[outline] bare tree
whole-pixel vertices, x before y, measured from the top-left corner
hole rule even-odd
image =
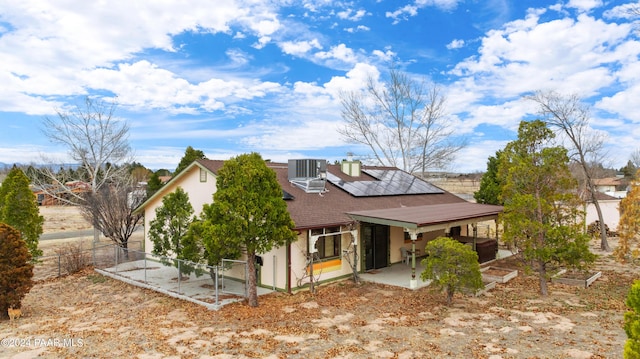
[[[126,250],[128,246],[129,239],[135,231],[143,216],[141,212],[134,215],[134,211],[146,198],[144,189],[137,189],[132,185],[132,181],[128,181],[121,179],[117,182],[111,182],[108,186],[103,186],[98,190],[92,193],[87,194],[85,198],[84,204],[80,206],[83,217],[97,229],[119,246]]]
[[[85,193],[95,194],[106,185],[119,182],[120,179],[128,177],[128,167],[120,164],[130,163],[132,151],[128,141],[128,132],[129,128],[126,122],[115,117],[116,103],[107,103],[87,97],[82,105],[78,105],[71,111],[58,110],[55,118],[45,117],[43,124],[43,132],[52,142],[66,147],[74,165],[78,166],[76,170],[66,169],[63,165],[57,172],[54,165],[39,168],[40,174],[33,179],[35,184],[49,196],[61,203],[87,205]],[[98,241],[97,228],[94,232],[94,240]],[[80,191],[78,186],[87,186]]]
[[[445,98],[437,85],[428,86],[425,82],[416,82],[404,73],[392,68],[389,72],[389,79],[381,84],[372,76],[368,78],[365,91],[359,92],[347,92],[340,95],[343,109],[341,115],[347,122],[344,128],[338,130],[344,138],[353,143],[363,144],[370,149],[377,164],[397,167],[412,173],[418,171],[425,172],[430,169],[444,169],[453,161],[456,153],[467,144],[463,141],[456,142],[452,140],[453,130],[445,123]]]
[[[640,168],[640,148],[638,149],[637,149],[630,155],[630,159],[633,164],[636,168]]]
[[[526,98],[535,102],[539,105],[539,112],[549,126],[559,131],[561,135],[569,141],[569,157],[580,166],[584,176],[584,182],[587,187],[590,198],[596,209],[600,225],[601,249],[607,251],[611,250],[607,238],[606,225],[597,196],[597,190],[594,183],[595,167],[592,163],[600,163],[605,154],[603,148],[605,137],[602,133],[592,130],[589,125],[590,119],[590,109],[583,104],[577,95],[562,95],[553,91],[544,92],[540,91]]]

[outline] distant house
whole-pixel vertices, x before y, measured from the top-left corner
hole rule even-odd
[[[33,193],[36,198],[38,205],[46,206],[55,205],[65,205],[70,203],[68,202],[73,202],[73,196],[85,193],[91,192],[91,186],[89,183],[81,181],[72,181],[64,184],[64,186],[60,186],[51,184],[44,186],[34,186],[31,188]]]
[[[298,290],[309,282],[310,272],[320,276],[319,281],[328,281],[342,279],[352,275],[354,269],[360,272],[372,271],[405,261],[407,253],[416,254],[412,249],[423,250],[427,242],[439,236],[447,235],[468,243],[478,251],[481,261],[494,259],[497,249],[497,239],[476,238],[474,228],[478,222],[496,221],[503,207],[471,203],[397,168],[364,166],[358,161],[347,161],[333,165],[317,159],[301,159],[280,163],[266,163],[275,172],[299,237],[294,242],[261,255],[261,269],[258,279],[260,285],[289,292]],[[149,235],[150,222],[155,218],[155,209],[162,205],[162,198],[180,187],[188,193],[193,208],[199,213],[205,203],[211,203],[216,189],[216,174],[223,165],[223,161],[199,159],[195,161],[144,202],[136,211],[144,211],[145,249],[153,248]],[[406,279],[410,286],[416,288],[415,270],[412,277]]]
[[[623,177],[609,177],[605,178],[595,179],[593,181],[597,191],[608,195],[613,197],[622,198],[626,197],[627,192],[628,188],[628,180]]]

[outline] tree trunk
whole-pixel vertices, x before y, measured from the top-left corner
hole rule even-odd
[[[125,257],[126,260],[130,260],[129,259],[128,242],[121,242],[121,246],[123,250]]]
[[[453,298],[454,292],[454,288],[451,286],[447,286],[446,292],[447,296],[447,305],[450,306],[451,306]]]
[[[248,305],[252,307],[258,307],[257,289],[257,280],[255,263],[256,257],[255,253],[248,253],[247,257],[248,271]]]
[[[608,243],[606,225],[600,205],[593,190],[596,190],[590,188],[591,196],[598,215],[599,220],[600,224],[600,233],[601,243],[600,248],[604,251],[610,251],[610,247]]]
[[[538,265],[538,274],[539,278],[540,292],[542,296],[547,296],[548,294],[547,277],[546,268],[546,264],[543,262],[539,262]]]

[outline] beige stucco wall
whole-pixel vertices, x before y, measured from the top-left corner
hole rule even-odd
[[[353,271],[348,261],[344,256],[344,250],[349,251],[348,256],[353,263],[353,253],[352,238],[350,233],[343,233],[341,236],[341,248],[343,255],[338,258],[334,258],[316,262],[316,266],[321,267],[325,264],[330,263],[335,264],[329,267],[314,270],[314,278],[321,282],[350,275]],[[310,278],[307,272],[308,231],[304,231],[298,236],[298,240],[291,244],[291,285],[293,290],[310,283]],[[346,231],[344,227],[340,230]],[[359,263],[357,269],[360,270]]]
[[[275,283],[275,288],[279,290],[286,290],[286,271],[287,267],[286,258],[286,246],[281,247],[272,249],[272,250],[264,254],[260,254],[263,261],[263,265],[260,269],[260,276],[258,280],[261,286],[269,288],[273,288]]]
[[[618,226],[620,218],[620,214],[619,209],[620,200],[608,200],[604,201],[598,201],[604,218],[604,221],[608,226],[611,231],[617,231]],[[587,225],[593,222],[598,219],[598,216],[596,208],[594,204],[591,203],[586,206],[586,215],[585,220]]]
[[[216,191],[216,179],[213,174],[207,173],[206,182],[200,182],[200,168],[197,166],[193,166],[186,172],[181,175],[180,181],[171,181],[161,188],[163,195],[174,192],[178,186],[177,183],[179,182],[181,188],[189,195],[189,200],[194,210],[194,215],[200,215],[204,204],[213,202],[212,194]],[[152,253],[153,245],[149,238],[148,233],[150,226],[150,222],[155,219],[155,210],[162,205],[162,196],[159,196],[145,206],[144,222],[145,242],[145,252]]]
[[[402,261],[401,246],[410,250],[412,249],[412,242],[409,240],[405,240],[404,228],[400,227],[390,227],[390,263],[398,263]],[[445,234],[444,230],[439,230],[441,231],[427,232],[423,233],[421,239],[415,241],[415,248],[420,251],[421,254],[424,254],[426,244],[439,236],[444,236]]]

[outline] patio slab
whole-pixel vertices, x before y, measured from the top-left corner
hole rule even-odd
[[[391,266],[370,271],[364,273],[360,273],[361,280],[370,282],[407,288],[411,289],[410,285],[411,275],[411,266],[403,262],[399,262],[391,265]],[[417,284],[417,287],[412,289],[422,288],[429,285],[430,281],[425,282],[420,279],[420,275],[424,270],[424,266],[420,265],[423,258],[416,258],[416,268],[415,272]],[[513,255],[510,250],[499,249],[495,259],[505,258]],[[484,264],[490,263],[490,261]]]
[[[188,275],[184,273],[180,281],[177,280],[178,274],[176,267],[164,265],[155,261],[143,259],[120,264],[114,267],[95,269],[98,273],[133,285],[153,290],[177,298],[193,302],[215,310],[226,304],[244,300],[245,291],[244,284],[235,280],[229,279],[224,280],[224,291],[220,290],[216,301],[215,284],[207,272],[198,277],[193,273]],[[258,296],[273,292],[262,287],[257,287]]]
[[[403,287],[411,289],[410,285],[411,275],[411,265],[401,262],[390,265],[391,266],[370,271],[360,274],[360,278],[364,281],[388,285]],[[425,287],[429,285],[431,281],[425,282],[420,279],[420,274],[425,268],[420,264],[418,259],[416,259],[416,266],[415,275],[416,273],[417,287],[413,289]]]

